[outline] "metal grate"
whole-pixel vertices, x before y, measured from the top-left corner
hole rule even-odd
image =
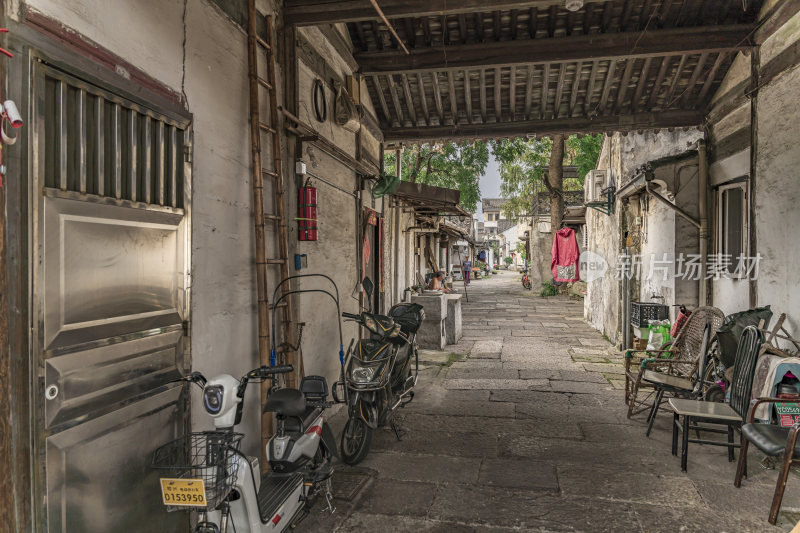
[[[189,158],[186,125],[178,124],[167,117],[102,89],[45,66],[43,116],[45,141],[44,146],[45,187],[84,194],[176,208],[184,208],[184,161]]]

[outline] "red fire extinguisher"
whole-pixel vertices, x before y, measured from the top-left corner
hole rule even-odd
[[[310,180],[307,180],[303,187],[299,188],[298,202],[299,210],[298,222],[299,226],[299,241],[317,241],[317,193],[316,188],[309,185]]]

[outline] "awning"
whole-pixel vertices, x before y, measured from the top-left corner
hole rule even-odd
[[[414,183],[403,181],[392,196],[414,208],[415,213],[420,215],[435,216],[451,215],[456,216],[472,216],[458,205],[460,198],[460,191],[452,189],[437,187],[420,183]]]

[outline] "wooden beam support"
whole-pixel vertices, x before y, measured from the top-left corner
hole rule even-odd
[[[462,44],[467,44],[467,32],[466,15],[462,13],[458,15],[458,22],[459,34],[460,40]]]
[[[514,9],[528,9],[533,5],[538,8],[561,7],[565,4],[563,0],[530,0],[526,1],[516,0],[379,0],[379,6],[388,19],[445,15],[452,15],[482,11],[504,11]],[[376,18],[376,13],[369,1],[359,0],[332,1],[328,0],[286,0],[284,8],[285,24],[302,26],[362,21]],[[591,0],[595,3],[611,2],[613,0]]]
[[[541,100],[540,103],[540,119],[545,119],[545,110],[546,110],[549,93],[549,75],[550,65],[545,62],[542,78]]]
[[[533,82],[535,71],[535,65],[528,65],[527,67],[528,73],[526,86],[525,107],[525,119],[530,121],[531,117],[532,98],[533,88]]]
[[[648,108],[652,109],[654,106],[661,91],[663,82],[668,68],[671,61],[671,56],[662,58],[659,70],[648,100]]]
[[[408,110],[411,120],[413,124],[417,124],[417,116],[415,107],[413,101],[414,100],[412,96],[410,86],[407,75],[402,75],[401,79],[402,81],[404,94],[406,102],[406,106]]]
[[[529,10],[529,35],[531,39],[535,39],[538,28],[538,7],[531,7]]]
[[[557,25],[558,6],[553,5],[550,8],[548,19],[548,34],[551,38],[555,36],[556,25]]]
[[[636,59],[627,59],[622,78],[618,89],[616,102],[614,108],[614,115],[619,114],[619,113],[624,103],[625,98],[627,94],[628,85],[632,76],[633,69]]]
[[[509,112],[510,120],[516,120],[516,73],[517,67],[513,65],[510,70],[509,81]]]
[[[449,96],[450,102],[451,112],[453,116],[453,123],[458,126],[458,110],[455,87],[454,76],[453,71],[448,72]]]
[[[681,57],[674,75],[672,79],[672,82],[668,92],[665,98],[664,110],[670,107],[674,101],[673,98],[681,79],[683,70],[687,59],[686,55],[681,56]]]
[[[510,15],[510,27],[512,40],[516,40],[518,35],[518,9],[512,9]]]
[[[426,125],[430,126],[430,120],[428,108],[427,103],[426,94],[424,88],[423,76],[422,73],[417,73],[418,92],[419,94],[422,111],[424,116],[423,117],[426,123]]]
[[[391,125],[392,123],[392,117],[387,104],[383,90],[379,80],[379,76],[371,76],[372,82],[375,90],[378,96],[379,101],[386,120],[386,124]]]
[[[570,117],[574,116],[574,112],[576,104],[581,78],[583,63],[579,61],[576,66],[571,93],[570,101],[568,111]]]
[[[704,53],[699,56],[698,62],[691,76],[688,84],[680,99],[679,106],[682,107],[686,107],[690,96],[693,92],[703,68],[704,67],[708,57],[708,53]]]
[[[613,83],[617,60],[615,59],[610,60],[604,83],[603,89],[598,106],[599,114],[603,114],[604,109],[605,109],[612,83]]]
[[[479,88],[480,94],[480,101],[481,115],[483,123],[487,123],[487,103],[486,88],[485,69],[480,69],[480,84]]]
[[[391,97],[396,113],[399,122],[403,125],[404,119],[404,115],[402,107],[399,100],[398,91],[393,75],[388,75],[387,78],[388,83]]]
[[[493,20],[493,37],[495,41],[500,41],[501,35],[501,15],[499,10],[492,12]]]
[[[652,62],[652,58],[646,58],[639,76],[638,84],[631,103],[632,112],[638,112],[639,106],[643,92],[646,86],[650,68]]]
[[[728,57],[727,53],[723,52],[718,54],[713,66],[706,78],[697,100],[700,110],[707,105],[706,99],[713,84],[719,69]]]
[[[560,115],[560,105],[562,97],[565,79],[567,63],[562,63],[560,67],[559,75],[557,83],[556,93],[553,110],[552,117],[557,119]]]
[[[464,89],[465,103],[468,123],[473,124],[472,98],[470,76],[470,72],[465,70],[463,73],[464,79]]]
[[[583,114],[588,117],[590,111],[591,107],[592,98],[594,94],[595,82],[598,70],[598,66],[599,62],[596,60],[592,62],[591,72],[590,70],[589,82],[587,86],[586,95],[584,99],[584,105]]]
[[[565,39],[539,39],[414,49],[407,55],[398,50],[360,52],[354,56],[364,74],[416,71],[414,70],[462,70],[466,68],[493,67],[516,64],[545,63],[599,59],[640,58],[669,55],[685,55],[749,49],[748,34],[753,30],[751,25],[737,25],[716,27],[695,27],[648,31],[644,33],[634,32],[597,35],[578,35]]]
[[[444,114],[440,86],[439,87],[438,73],[434,72],[431,73],[434,98],[435,105],[439,119],[439,124],[442,125],[444,124]]]
[[[495,110],[496,122],[500,122],[503,118],[502,113],[502,73],[500,67],[494,69],[494,104]]]
[[[585,13],[583,23],[583,34],[589,34],[591,29],[593,15],[594,9],[594,3],[588,3],[585,7]]]
[[[704,118],[703,112],[693,110],[671,110],[657,113],[627,114],[589,118],[581,117],[482,124],[421,128],[392,128],[385,132],[387,143],[431,141],[445,139],[455,140],[474,139],[488,139],[508,137],[539,135],[543,136],[561,133],[601,133],[611,131],[634,131],[648,129],[660,129],[701,126]]]

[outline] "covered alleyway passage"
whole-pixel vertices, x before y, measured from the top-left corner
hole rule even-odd
[[[738,490],[731,485],[734,471],[723,448],[695,446],[689,457],[688,475],[680,472],[679,458],[670,455],[670,416],[662,415],[650,439],[645,437],[644,417],[627,420],[622,389],[622,368],[619,353],[582,319],[582,300],[561,296],[546,299],[521,288],[517,273],[503,272],[493,278],[476,281],[469,288],[469,302],[464,304],[464,340],[446,354],[451,362],[442,364],[439,354],[428,352],[420,357],[429,361],[421,375],[416,398],[401,414],[406,436],[398,443],[389,428],[378,431],[369,457],[357,469],[337,468],[337,476],[350,480],[349,473],[360,472],[371,478],[351,501],[340,499],[350,488],[339,482],[336,515],[311,518],[299,528],[305,531],[377,532],[388,527],[397,532],[543,531],[752,532],[779,531],[765,522],[777,471],[761,469],[757,455],[751,455],[751,478]],[[779,523],[789,530],[796,521],[797,492],[789,490]]]

